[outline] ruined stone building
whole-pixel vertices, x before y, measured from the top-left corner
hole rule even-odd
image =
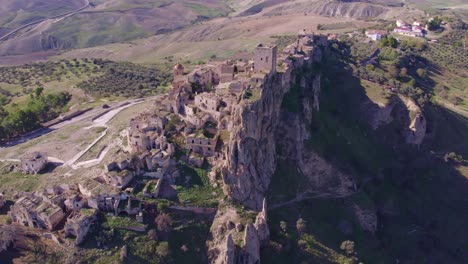
[[[163,178],[158,178],[160,179],[155,179],[148,182],[145,186],[143,190],[143,193],[145,197],[158,198],[160,190],[162,184]]]
[[[106,184],[122,189],[128,186],[128,184],[132,181],[134,177],[134,173],[131,171],[124,169],[126,170],[114,170],[102,173],[102,178],[105,180]]]
[[[233,80],[235,72],[235,68],[237,71],[237,67],[234,64],[234,63],[230,61],[226,61],[226,62],[219,65],[218,66],[218,70],[220,78],[220,83],[229,82]]]
[[[66,199],[64,202],[65,207],[67,211],[78,211],[86,205],[87,205],[87,200],[79,194],[75,194],[66,198]]]
[[[212,93],[209,93],[205,92],[195,96],[195,106],[205,112],[211,113],[215,113],[218,112],[220,106],[221,100],[219,97]]]
[[[254,55],[254,68],[256,72],[273,73],[277,72],[276,71],[277,61],[277,47],[276,45],[272,46],[266,46],[262,44],[260,44],[255,48]]]
[[[219,83],[220,79],[218,73],[218,72],[214,66],[207,66],[205,67],[193,70],[192,72],[188,74],[187,79],[189,83],[193,84],[197,84],[206,89],[210,89],[213,86]]]
[[[186,137],[186,147],[189,151],[197,153],[202,155],[206,157],[213,156],[215,152],[216,145],[218,140],[218,136],[214,136],[213,138],[209,138],[204,135],[200,133],[198,134],[193,134]]]
[[[96,219],[97,213],[97,209],[82,209],[78,212],[75,212],[69,215],[65,224],[64,228],[64,232],[66,237],[75,237],[75,244],[78,245],[82,243],[87,235],[92,224]]]
[[[21,169],[24,173],[33,174],[37,174],[45,168],[47,164],[48,160],[48,158],[46,154],[41,152],[34,152],[25,155],[20,159],[21,161]]]
[[[86,197],[87,201],[87,205],[92,208],[98,209],[104,211],[115,211],[116,203],[117,200],[123,199],[127,198],[127,195],[123,194],[119,188],[98,182],[98,181],[92,179],[88,179],[81,182],[78,185],[81,194],[82,194]]]
[[[27,194],[26,196],[20,198],[16,202],[11,208],[8,214],[13,221],[22,225],[36,228],[40,228],[50,230],[54,230],[56,227],[66,216],[63,210],[58,206],[54,204],[46,202],[40,197],[33,194]]]
[[[132,152],[143,152],[155,148],[155,141],[160,137],[164,136],[164,131],[168,121],[165,117],[160,117],[152,113],[143,113],[138,116],[130,121],[130,126],[128,130],[127,137],[128,142]]]
[[[140,200],[131,197],[127,197],[124,199],[120,199],[116,201],[116,205],[114,211],[115,215],[119,215],[123,214],[130,215],[136,215],[141,211],[142,205]]]

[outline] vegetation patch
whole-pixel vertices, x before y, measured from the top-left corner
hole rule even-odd
[[[194,168],[189,166],[185,164],[181,164],[179,167],[181,175],[178,185],[176,189],[178,193],[178,199],[183,203],[187,205],[197,206],[204,207],[216,207],[219,201],[219,197],[221,196],[221,190],[217,189],[216,191],[211,185],[207,173],[205,169]],[[182,182],[184,177],[185,178],[190,180],[187,182]]]

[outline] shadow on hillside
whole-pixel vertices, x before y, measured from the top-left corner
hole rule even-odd
[[[362,232],[354,219],[349,219],[349,208],[340,204],[350,204],[347,199],[322,201],[312,200],[284,208],[286,214],[276,213],[269,219],[273,237],[284,249],[295,245],[283,244],[282,236],[278,228],[280,220],[295,221],[306,212],[315,211],[321,214],[310,215],[310,219],[304,219],[314,224],[309,229],[317,239],[338,250],[340,241],[349,239],[355,241],[360,261],[367,262],[390,261],[440,263],[463,263],[468,257],[466,237],[468,233],[465,227],[468,217],[467,198],[468,188],[467,175],[463,176],[459,169],[460,163],[444,161],[445,153],[454,152],[468,160],[468,119],[439,106],[426,104],[424,111],[428,124],[428,134],[420,147],[405,144],[401,134],[401,125],[409,120],[397,120],[374,131],[370,128],[362,111],[361,105],[368,105],[367,110],[375,109],[375,104],[367,97],[359,79],[353,76],[351,71],[337,61],[331,61],[322,69],[324,73],[319,112],[313,113],[310,148],[333,165],[367,183],[362,188],[366,196],[373,202],[378,214],[378,228],[375,235]],[[354,230],[351,234],[343,234],[337,225],[341,220],[351,222]],[[297,260],[297,252],[289,252],[276,255]],[[294,223],[288,222],[289,228],[294,229]],[[398,116],[409,116],[406,111]],[[269,246],[267,252],[274,257]],[[320,229],[327,229],[325,233]]]
[[[33,139],[37,138],[41,136],[51,132],[55,130],[45,127],[44,127],[29,133],[22,136],[16,137],[7,141],[8,142],[0,142],[0,147],[3,148],[13,147],[19,144],[21,144]]]

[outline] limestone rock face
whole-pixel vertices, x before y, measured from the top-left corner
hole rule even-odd
[[[409,126],[405,132],[405,137],[406,143],[416,145],[420,145],[422,142],[426,134],[426,120],[420,107],[410,98],[406,97],[400,94],[399,97],[406,107],[410,117],[409,123],[410,122]]]
[[[384,125],[388,124],[393,121],[392,112],[394,108],[395,104],[393,103],[389,103],[385,105],[374,105],[370,108],[366,107],[366,112],[368,112],[371,116],[369,119],[370,126],[375,130],[382,125]]]
[[[253,224],[248,224],[245,231],[244,240],[243,254],[242,258],[241,263],[246,264],[254,264],[259,262],[260,260],[260,241],[256,230]]]
[[[262,201],[269,186],[271,177],[275,171],[277,163],[277,157],[275,132],[280,122],[281,107],[284,96],[292,86],[297,85],[308,94],[308,98],[313,98],[313,107],[318,108],[318,93],[320,89],[320,75],[315,73],[305,64],[294,68],[294,70],[283,73],[278,73],[270,77],[262,89],[260,98],[255,101],[243,101],[233,109],[233,127],[230,140],[225,154],[227,161],[222,169],[225,193],[250,208],[258,211],[262,209]],[[308,102],[308,108],[303,109],[310,120],[312,113],[311,107]],[[298,73],[305,76],[298,79]],[[291,83],[283,81],[291,79]]]
[[[380,126],[388,124],[394,121],[398,121],[401,126],[401,133],[404,139],[407,144],[420,145],[422,142],[426,134],[426,120],[422,111],[422,110],[412,99],[400,94],[393,96],[391,100],[384,105],[379,105],[369,102],[362,104],[362,111],[365,119],[374,130],[378,129]]]
[[[411,119],[411,123],[409,127],[409,130],[406,137],[406,142],[410,144],[420,145],[422,142],[424,138],[426,131],[426,121],[423,114],[422,113],[418,113],[412,121]]]
[[[235,263],[236,254],[235,245],[232,236],[235,232],[234,229],[226,231],[225,226],[230,222],[234,223],[239,221],[239,217],[236,212],[234,208],[228,207],[219,209],[216,215],[211,228],[211,232],[213,239],[207,243],[209,249],[208,254],[209,262],[219,264],[228,264]]]
[[[267,209],[265,200],[264,199],[262,211],[257,214],[255,224],[249,223],[244,229],[241,221],[247,221],[236,212],[236,209],[228,205],[223,205],[218,211],[212,224],[211,231],[213,239],[207,243],[208,247],[208,254],[209,262],[217,264],[251,263],[253,264],[260,260],[260,247],[269,241],[269,231],[267,221]],[[234,223],[236,228],[229,229],[224,227],[230,223]],[[236,243],[238,246],[236,249]]]
[[[263,204],[263,208],[261,212],[257,215],[256,220],[254,225],[257,232],[258,237],[261,244],[262,245],[264,245],[268,243],[270,234],[267,222],[267,214],[266,199],[264,199]]]

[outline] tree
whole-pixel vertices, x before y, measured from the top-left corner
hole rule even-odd
[[[375,66],[371,64],[367,64],[366,66],[366,70],[369,71],[374,71],[375,70]]]
[[[280,221],[280,227],[282,231],[282,232],[286,233],[287,229],[287,222],[283,221]]]
[[[351,255],[355,253],[355,248],[354,250],[355,243],[353,241],[347,240],[345,241],[343,241],[340,246],[340,249],[345,251],[347,255]]]
[[[400,76],[403,77],[407,77],[408,71],[406,67],[403,67],[400,72]]]
[[[302,235],[303,234],[306,232],[307,224],[306,226],[307,222],[304,219],[300,218],[299,218],[296,223],[296,228],[298,233]]]
[[[399,69],[396,65],[393,64],[389,66],[388,70],[390,74],[393,78],[397,78],[400,74],[400,70]]]
[[[429,30],[433,31],[439,29],[442,21],[442,19],[438,17],[434,17],[436,18],[433,18],[429,21],[427,23]]]
[[[156,226],[160,236],[168,238],[167,237],[168,235],[172,230],[171,224],[172,220],[169,214],[165,213],[161,213],[156,217],[155,222]]]
[[[36,88],[34,92],[34,93],[36,97],[37,98],[41,96],[44,89],[42,86],[40,86]]]
[[[420,78],[425,79],[427,76],[427,71],[425,69],[419,68],[418,68],[416,72],[417,74]]]
[[[170,254],[170,250],[168,242],[160,242],[156,248],[156,252],[161,258],[165,258],[169,256]]]
[[[394,37],[390,36],[388,39],[388,45],[393,48],[396,48],[398,43],[396,39]]]

